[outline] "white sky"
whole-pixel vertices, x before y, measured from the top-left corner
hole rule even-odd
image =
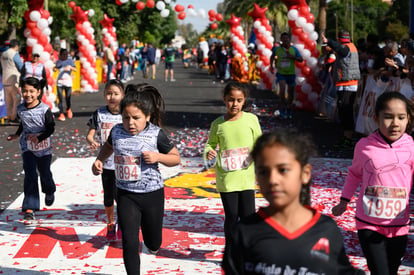
[[[185,23],[183,24],[189,23],[193,24],[194,27],[199,33],[205,30],[206,27],[211,23],[209,20],[208,16],[208,12],[211,8],[212,9],[216,11],[217,4],[221,2],[223,2],[223,0],[176,0],[176,3],[172,3],[172,6],[175,6],[175,4],[180,4],[184,6],[187,12],[187,8],[190,3],[194,6],[194,9],[198,14],[200,9],[204,9],[206,14],[206,18],[202,18],[201,16],[192,17],[187,14],[186,18],[183,20],[178,20],[180,24],[181,23]]]

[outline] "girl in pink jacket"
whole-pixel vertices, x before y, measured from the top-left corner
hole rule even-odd
[[[339,204],[332,209],[332,213],[337,216],[345,212],[348,204],[356,190],[360,187],[359,195],[356,204],[356,224],[359,240],[371,274],[397,274],[407,245],[410,218],[409,217],[409,197],[413,181],[414,163],[414,141],[409,134],[412,129],[412,114],[411,103],[400,92],[387,92],[378,97],[376,104],[374,117],[379,129],[366,138],[362,138],[356,145],[354,152],[354,158],[345,182]]]

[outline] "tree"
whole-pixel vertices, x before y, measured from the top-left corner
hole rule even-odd
[[[12,39],[16,38],[17,34],[17,29],[21,28],[23,24],[23,17],[24,11],[28,8],[26,0],[10,0],[6,1],[0,1],[0,17],[1,15],[0,22],[0,40],[3,41],[8,39]]]

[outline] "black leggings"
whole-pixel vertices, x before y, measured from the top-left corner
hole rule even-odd
[[[346,91],[338,91],[337,94],[337,102],[338,116],[340,123],[340,124],[344,131],[354,130],[355,123],[354,120],[353,108],[355,100],[356,94],[356,92]]]
[[[114,201],[116,198],[116,185],[115,170],[105,169],[103,169],[103,173],[101,175],[104,195],[104,206],[106,207],[110,207],[114,205]]]
[[[60,113],[63,113],[63,90],[65,90],[65,96],[66,106],[66,110],[69,110],[71,107],[71,97],[72,87],[62,86],[58,86],[57,88],[57,92],[59,103],[58,101],[58,106]]]
[[[122,231],[123,258],[127,274],[140,274],[140,262],[139,249],[140,245],[139,238],[139,229],[141,228],[144,243],[149,249],[155,251],[160,248],[162,241],[162,228],[164,212],[164,189],[160,189],[149,193],[133,193],[117,188],[117,212],[119,221]]]
[[[236,224],[240,218],[246,217],[255,212],[255,190],[243,190],[245,191],[227,192],[221,192],[220,195],[224,210],[225,216],[224,226],[224,230],[226,241],[230,240],[231,231]]]
[[[403,258],[406,248],[408,239],[407,235],[389,238],[385,237],[385,236],[374,231],[363,229],[365,230],[358,230],[358,237],[371,274],[376,275],[397,275],[399,266],[401,265],[401,259]]]

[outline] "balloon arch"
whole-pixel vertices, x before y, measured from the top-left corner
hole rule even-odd
[[[297,107],[301,109],[314,110],[316,106],[321,88],[316,76],[317,66],[317,59],[320,53],[316,47],[318,36],[313,23],[315,19],[305,0],[281,0],[288,8],[288,22],[292,35],[292,41],[303,57],[304,62],[296,62],[296,75]],[[94,10],[84,11],[72,0],[68,5],[73,11],[71,18],[75,21],[76,37],[80,52],[81,70],[81,90],[94,92],[98,90],[96,64],[96,54],[94,30],[87,16],[94,16]],[[50,54],[53,49],[50,43],[50,37],[51,31],[49,27],[53,20],[48,11],[43,9],[43,0],[28,0],[29,10],[25,12],[26,25],[25,34],[29,57],[34,52],[40,53],[40,58],[47,70],[48,84],[52,85],[54,81],[51,77],[53,65]],[[272,35],[272,29],[266,16],[267,8],[262,8],[254,3],[254,9],[247,14],[254,19],[253,30],[256,36],[256,44],[259,57],[257,64],[263,84],[267,89],[271,89],[274,81],[274,75],[270,71],[270,58],[275,40]],[[193,5],[184,6],[177,3],[173,9],[178,19],[183,21],[187,16],[192,17],[210,18],[210,28],[214,30],[218,27],[217,22],[223,21],[223,15],[212,9],[207,12],[203,9],[196,11]],[[230,38],[233,50],[233,54],[242,56],[247,71],[246,54],[247,50],[243,30],[240,24],[241,19],[233,15],[230,19],[225,22],[229,24],[231,34]],[[106,47],[111,46],[114,51],[117,47],[116,29],[112,26],[114,19],[109,18],[106,13],[101,21],[103,35],[102,40]],[[136,9],[155,8],[159,11],[161,17],[167,17],[171,14],[167,6],[171,4],[171,0],[148,0],[144,1],[130,0],[136,4]],[[127,3],[129,0],[115,0],[116,4],[121,5]]]

